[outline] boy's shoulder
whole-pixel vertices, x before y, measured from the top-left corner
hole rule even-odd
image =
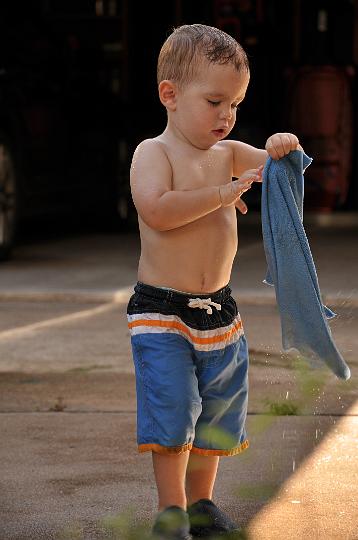
[[[164,144],[162,138],[159,136],[156,137],[143,139],[142,141],[137,144],[136,150],[149,150],[157,148],[161,148],[162,149],[164,148]]]
[[[165,147],[163,143],[158,136],[154,138],[148,138],[141,141],[137,146],[134,151],[133,156],[133,160],[141,160],[148,161],[160,159],[166,159]]]

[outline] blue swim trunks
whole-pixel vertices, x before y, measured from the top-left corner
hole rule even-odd
[[[248,447],[245,426],[248,396],[248,350],[241,319],[229,285],[211,294],[196,295],[152,286],[138,282],[128,304],[127,313],[136,377],[137,405],[137,439],[139,452],[151,451],[162,453],[179,453],[189,450],[196,454],[226,456],[235,455]]]

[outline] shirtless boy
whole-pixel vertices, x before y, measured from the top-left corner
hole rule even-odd
[[[243,101],[249,82],[249,67],[245,51],[231,36],[215,28],[195,23],[176,28],[162,46],[158,61],[158,85],[160,101],[167,110],[167,127],[158,137],[142,141],[134,152],[131,170],[131,192],[138,214],[141,242],[138,281],[128,306],[128,317],[136,375],[137,395],[137,433],[139,452],[151,451],[160,508],[151,534],[154,539],[187,539],[232,534],[240,528],[211,500],[220,456],[234,456],[248,447],[245,425],[248,393],[248,350],[241,319],[229,287],[232,266],[238,245],[236,208],[245,215],[247,208],[241,197],[255,182],[260,182],[263,166],[268,156],[277,159],[300,147],[296,135],[285,133],[271,135],[262,150],[227,137],[235,124],[238,105]]]

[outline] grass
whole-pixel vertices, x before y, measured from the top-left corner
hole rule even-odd
[[[49,411],[52,412],[63,412],[67,406],[64,402],[62,395],[57,398],[57,400],[53,406],[49,408]]]
[[[287,416],[291,415],[296,416],[300,414],[299,406],[295,402],[286,400],[284,401],[274,401],[268,403],[269,409],[269,413],[274,416]]]

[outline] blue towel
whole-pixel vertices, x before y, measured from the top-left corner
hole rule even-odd
[[[350,378],[350,370],[334,343],[327,320],[336,315],[322,303],[316,270],[303,225],[303,200],[304,186],[303,175],[306,168],[312,162],[312,158],[300,151],[296,150],[276,161],[268,157],[263,173],[262,198],[261,204],[263,241],[268,269],[264,282],[275,287],[276,297],[281,320],[282,344],[285,351],[295,349],[315,367],[320,367],[324,362],[338,377],[346,380]]]

